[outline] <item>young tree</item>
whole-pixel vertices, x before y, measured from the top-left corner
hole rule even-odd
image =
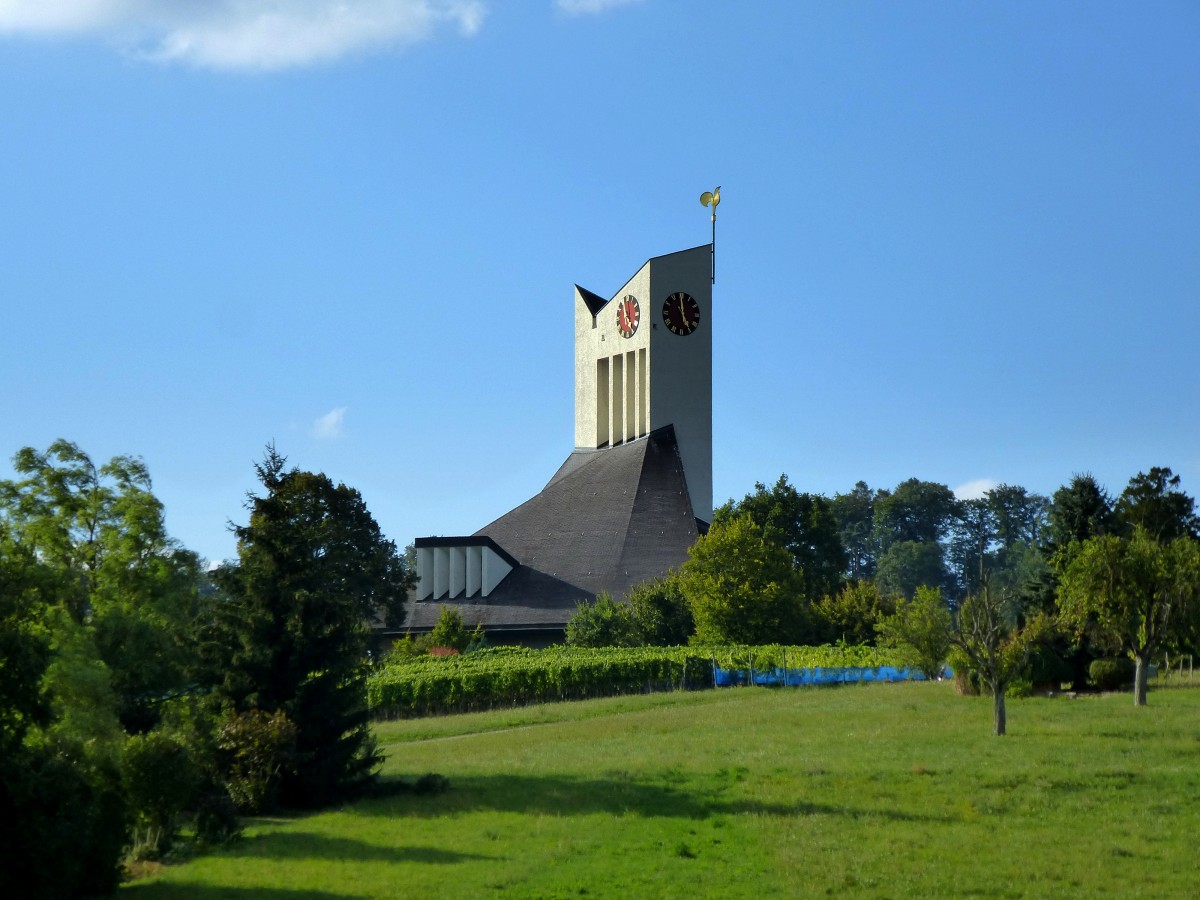
[[[456,650],[461,653],[465,651],[472,641],[472,633],[468,629],[460,611],[452,606],[443,606],[440,611],[438,620],[429,634],[428,641],[428,647],[441,647]]]
[[[1044,613],[1038,613],[1023,621],[1023,612],[1013,596],[995,590],[985,581],[979,593],[966,598],[959,607],[951,642],[969,660],[972,667],[993,694],[994,734],[1000,736],[1006,735],[1006,714],[1005,695],[1009,684],[1026,670],[1034,649],[1052,629],[1051,621]]]
[[[741,516],[720,524],[716,524],[689,549],[689,557],[680,570],[681,588],[696,622],[695,641],[702,644],[725,644],[802,643],[806,631],[803,574],[794,567],[791,555],[776,543],[764,536],[761,528],[748,516]]]
[[[914,666],[930,679],[939,677],[951,645],[953,632],[953,620],[949,609],[937,588],[919,587],[913,600],[901,600],[897,603],[895,613],[882,619],[877,626],[880,644],[898,650],[907,663]]]
[[[271,714],[281,709],[296,728],[296,766],[280,783],[280,800],[288,806],[324,805],[350,795],[367,782],[378,760],[368,728],[365,686],[368,626],[377,619],[398,626],[413,577],[393,542],[385,539],[358,492],[319,474],[285,468],[286,460],[269,447],[263,462],[255,467],[265,494],[249,497],[250,523],[233,528],[238,539],[238,562],[215,573],[228,599],[219,605],[205,648],[217,694],[238,714],[255,708]]]
[[[1200,545],[1189,537],[1178,537],[1168,543],[1161,543],[1139,526],[1130,538],[1104,534],[1084,542],[1074,555],[1061,579],[1058,601],[1062,620],[1079,632],[1092,631],[1099,640],[1121,649],[1136,661],[1134,704],[1141,707],[1147,702],[1147,668],[1154,653],[1193,618],[1200,607]]]

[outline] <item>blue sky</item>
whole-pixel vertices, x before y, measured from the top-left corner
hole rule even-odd
[[[1049,494],[1077,472],[1091,472],[1115,494],[1138,470],[1170,465],[1193,496],[1200,491],[1200,7],[1192,2],[837,2],[386,0],[0,0],[0,478],[17,449],[67,437],[100,461],[123,452],[145,458],[175,538],[212,560],[234,555],[227,521],[242,521],[254,463],[270,440],[294,463],[359,488],[386,533],[403,546],[417,536],[470,533],[536,493],[573,447],[573,283],[609,297],[647,258],[708,242],[710,223],[698,195],[720,184],[714,317],[714,491],[717,504],[785,473],[802,490],[831,494],[920,476],[968,492],[1001,481]]]

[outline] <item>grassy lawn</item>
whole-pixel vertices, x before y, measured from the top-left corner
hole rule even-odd
[[[949,684],[910,683],[798,689],[749,688],[611,699],[378,725],[378,734],[388,756],[384,775],[410,777],[436,771],[451,779],[451,791],[431,798],[407,795],[365,802],[319,815],[255,820],[242,841],[221,853],[195,859],[123,888],[129,898],[187,898],[580,897],[989,896],[1195,897],[1200,889],[1200,688],[1152,691],[1149,708],[1134,710],[1130,696],[1010,700],[1008,737],[991,737],[991,698],[959,698]]]

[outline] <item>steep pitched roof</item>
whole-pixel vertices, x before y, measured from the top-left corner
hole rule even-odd
[[[493,540],[521,564],[488,596],[454,601],[471,625],[480,620],[487,627],[564,627],[579,603],[605,591],[620,598],[633,586],[681,564],[699,532],[690,501],[673,429],[669,426],[642,439],[611,448],[573,451],[540,493],[475,533]],[[410,627],[423,628],[434,624],[444,601],[411,602],[407,621]]]

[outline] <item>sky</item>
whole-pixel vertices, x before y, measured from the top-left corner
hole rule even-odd
[[[1200,488],[1200,6],[1193,2],[728,2],[709,0],[0,0],[0,479],[17,449],[70,439],[100,463],[120,453],[144,458],[174,537],[211,561],[235,556],[229,522],[244,523],[256,463],[270,442],[293,464],[358,488],[386,535],[402,547],[418,536],[470,534],[537,493],[573,448],[573,284],[610,297],[649,258],[709,242],[711,221],[698,196],[720,185],[714,294],[714,500],[718,504],[786,474],[797,489],[831,496],[861,481],[885,489],[911,477],[944,483],[966,497],[1003,482],[1050,495],[1076,473],[1090,472],[1115,495],[1136,472],[1168,465],[1193,497]]]

